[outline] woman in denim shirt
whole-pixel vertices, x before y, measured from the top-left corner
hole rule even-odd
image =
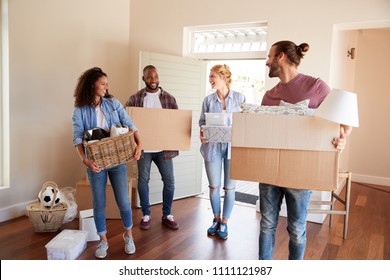
[[[230,157],[231,143],[226,143],[208,142],[203,136],[203,132],[201,128],[200,133],[200,137],[202,144],[200,150],[205,162],[205,168],[209,183],[210,193],[210,200],[214,216],[212,225],[207,231],[209,235],[213,235],[217,234],[218,237],[225,240],[228,236],[227,223],[230,217],[235,200],[235,189],[236,181],[230,179]],[[232,113],[241,111],[240,104],[245,102],[245,96],[241,93],[230,90],[231,80],[231,73],[229,67],[225,65],[215,65],[210,71],[209,79],[212,89],[217,90],[204,98],[199,123],[200,127],[206,124],[205,117],[205,113],[219,113],[223,112]],[[224,171],[224,197],[222,217],[221,216],[221,205],[220,196],[222,167]],[[229,125],[231,125],[231,120],[229,120]]]
[[[120,102],[108,93],[108,84],[107,75],[99,68],[95,67],[84,72],[80,77],[74,93],[75,101],[75,106],[72,119],[73,127],[73,143],[76,148],[82,162],[87,168],[87,172],[91,187],[92,192],[94,217],[97,232],[100,237],[100,242],[95,252],[96,258],[105,258],[107,254],[108,244],[106,233],[106,216],[105,212],[106,202],[106,192],[107,176],[109,177],[121,216],[125,231],[123,237],[125,244],[125,252],[132,255],[135,251],[135,245],[132,236],[132,212],[129,198],[128,189],[127,169],[125,163],[102,171],[99,166],[94,162],[87,158],[82,142],[86,131],[98,127],[103,129],[109,131],[112,125],[122,125],[127,126],[134,131],[135,140],[137,144],[133,158],[135,160],[139,159],[141,152],[140,138],[137,129]]]

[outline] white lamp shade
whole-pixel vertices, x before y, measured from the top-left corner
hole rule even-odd
[[[357,95],[354,93],[338,89],[333,89],[327,96],[321,104],[315,111],[314,116],[322,118],[327,119],[327,120],[354,127],[359,127],[358,109],[357,100]]]

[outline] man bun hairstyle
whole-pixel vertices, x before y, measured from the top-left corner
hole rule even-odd
[[[309,45],[306,43],[301,43],[300,45],[296,45],[296,44],[290,41],[280,41],[273,44],[276,48],[276,50],[275,55],[278,56],[282,52],[286,55],[290,64],[297,66],[300,64],[301,60],[309,49]]]

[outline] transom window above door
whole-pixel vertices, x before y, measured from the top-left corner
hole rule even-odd
[[[187,56],[202,59],[264,59],[266,55],[267,41],[267,23],[248,23],[229,25],[220,25],[206,26],[188,27],[184,28],[184,55]]]

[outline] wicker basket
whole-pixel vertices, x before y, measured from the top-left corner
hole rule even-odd
[[[134,138],[134,134],[133,130],[118,136],[105,138],[99,141],[93,142],[88,142],[84,140],[83,144],[85,146],[88,158],[93,161],[102,169],[107,169],[129,161],[130,161],[133,156],[136,146]]]
[[[48,208],[43,206],[39,203],[34,203],[27,206],[26,209],[28,213],[29,220],[32,222],[35,232],[53,232],[58,231],[63,223],[66,212],[68,207],[66,203],[60,203],[55,206],[56,192],[54,194],[54,198],[50,207]],[[43,184],[41,189],[40,194],[45,187],[50,186],[58,190],[58,187],[56,183],[52,181],[48,181]]]

